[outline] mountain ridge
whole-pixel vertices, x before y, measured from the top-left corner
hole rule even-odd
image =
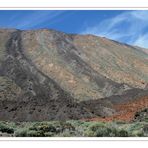
[[[116,42],[99,37],[87,35],[71,35],[48,29],[28,31],[0,29],[0,81],[2,82],[0,85],[0,104],[1,108],[0,119],[20,121],[45,120],[61,120],[72,119],[91,118],[101,116],[108,116],[116,113],[116,109],[112,108],[113,102],[110,102],[113,98],[117,98],[114,100],[121,100],[122,96],[127,91],[127,102],[135,96],[140,97],[145,96],[145,90],[143,90],[147,84],[147,60],[142,52],[138,55],[139,51],[135,51],[129,46],[118,44]],[[106,103],[100,101],[95,104],[93,100],[102,100],[102,98],[108,98]],[[91,110],[91,106],[87,105],[87,101],[94,105],[95,110]]]

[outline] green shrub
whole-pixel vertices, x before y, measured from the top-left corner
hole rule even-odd
[[[38,131],[26,129],[20,129],[16,131],[15,134],[16,137],[49,137],[53,136],[53,133],[52,132],[48,132]]]
[[[45,137],[45,133],[44,133],[41,131],[28,130],[27,135],[27,137]]]
[[[145,125],[144,125],[143,129],[144,133],[147,133],[148,135],[148,124],[147,124]]]
[[[115,136],[111,134],[113,134],[111,129],[110,129],[106,127],[100,127],[96,130],[95,134],[96,132],[96,137],[104,137]]]
[[[111,122],[107,123],[99,122],[94,122],[76,121],[71,120],[66,122],[62,121],[40,122],[22,122],[18,124],[10,122],[11,123],[5,122],[0,122],[0,132],[4,132],[10,134],[14,133],[14,136],[21,137],[81,137],[85,136],[90,137],[130,137],[128,136],[135,137],[144,137],[148,136],[148,126],[147,122],[139,122],[125,123]]]
[[[90,124],[89,129],[93,131],[95,131],[99,128],[105,127],[105,124],[101,122],[96,122],[98,123],[93,122],[95,123]]]
[[[72,125],[70,124],[72,123],[64,122],[38,122],[40,123],[36,123],[29,128],[29,132],[31,133],[28,133],[28,136],[33,136],[31,135],[43,137],[46,136],[50,137],[56,135],[60,133],[62,133],[66,130],[68,130],[70,133],[70,131],[74,131],[75,129],[76,128]]]
[[[61,131],[67,130],[72,131],[76,130],[75,129],[75,128],[71,123],[67,122],[60,122]],[[56,128],[57,128],[57,127],[56,126]]]
[[[27,137],[27,130],[29,129],[23,128],[21,129],[19,129],[15,132],[15,136],[18,137]]]
[[[90,125],[86,131],[85,134],[85,136],[94,137],[95,137],[98,136],[96,137],[106,136],[107,132],[108,133],[107,129],[103,123],[94,123],[90,124]]]
[[[128,132],[122,129],[123,130],[115,129],[116,128],[102,127],[104,128],[99,128],[96,132],[96,136],[99,137],[128,137],[129,136]]]
[[[143,125],[142,123],[138,122],[131,124],[129,130],[132,131],[136,131],[142,129]]]
[[[120,129],[122,130],[117,130],[116,133],[116,135],[114,136],[119,137],[128,137],[129,135],[129,134],[126,130]]]
[[[64,130],[64,131],[59,133],[53,136],[58,137],[76,137],[78,133],[76,132],[78,131],[71,131],[67,129],[68,130]]]
[[[54,135],[54,133],[50,132],[45,132],[44,135],[44,137],[53,137]]]
[[[56,129],[53,124],[49,123],[38,123],[34,124],[31,128],[30,126],[29,130],[39,131],[46,132],[56,132]]]
[[[132,131],[132,132],[130,136],[133,137],[144,137],[144,132],[142,130],[138,130],[136,131]]]
[[[129,136],[129,135],[127,131],[122,129],[118,129],[116,126],[116,128],[113,126],[110,127],[109,124],[99,123],[95,123],[91,125],[88,129],[85,134],[85,136],[101,137],[125,137]]]
[[[0,123],[0,131],[3,133],[13,134],[14,133],[14,129],[10,127],[6,124],[4,123]]]

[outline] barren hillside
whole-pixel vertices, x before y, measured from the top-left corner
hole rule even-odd
[[[116,115],[119,109],[114,106],[117,103],[127,102],[139,98],[143,98],[148,96],[147,90],[148,76],[148,55],[139,47],[131,46],[107,39],[91,35],[81,35],[67,34],[53,30],[48,30],[44,29],[40,30],[34,30],[24,31],[12,29],[1,29],[0,32],[0,120],[28,121],[57,120],[95,118]],[[140,109],[144,109],[141,106]]]

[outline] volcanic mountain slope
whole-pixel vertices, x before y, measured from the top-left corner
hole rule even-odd
[[[40,30],[36,31],[27,31],[22,33],[22,45],[27,56],[33,62],[35,66],[39,69],[45,74],[55,80],[64,90],[68,91],[72,95],[79,100],[83,100],[96,99],[112,95],[116,93],[118,94],[125,90],[131,88],[127,85],[134,87],[144,88],[148,80],[148,63],[147,56],[142,52],[136,50],[132,47],[117,43],[106,39],[88,35],[84,36],[80,35],[69,35],[59,32],[51,30]],[[121,84],[125,83],[129,85]]]
[[[45,30],[47,29],[40,30],[24,31],[12,29],[1,29],[0,32],[0,120],[32,121],[37,120],[39,121],[44,120],[59,120],[88,118],[92,118],[100,116],[108,116],[117,113],[113,106],[114,101],[111,101],[112,97],[119,101],[125,93],[128,95],[127,100],[132,98],[145,96],[147,91],[143,90],[148,82],[148,63],[147,56],[145,53],[134,47],[106,39],[90,35],[72,35],[52,30]],[[97,100],[106,97],[106,99]],[[92,104],[94,109],[92,111]]]

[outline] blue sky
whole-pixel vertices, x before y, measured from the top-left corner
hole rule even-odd
[[[148,11],[144,10],[134,10],[130,11],[124,10],[72,10],[39,10],[41,11],[33,10],[35,11],[27,10],[15,10],[17,11],[11,10],[1,10],[0,13],[0,27],[3,28],[14,28],[26,30],[29,29],[34,29],[45,28],[54,29],[68,33],[91,34],[93,34],[99,36],[104,36],[111,39],[126,43],[143,47],[148,48]]]

